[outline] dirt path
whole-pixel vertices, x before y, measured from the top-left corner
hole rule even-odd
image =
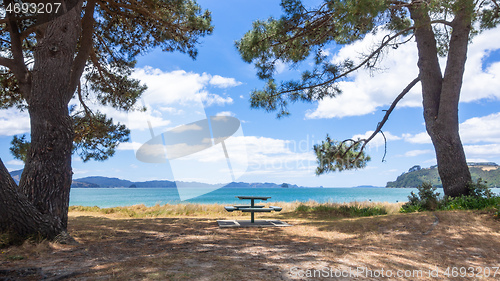
[[[333,280],[376,280],[393,275],[386,280],[437,280],[500,280],[500,271],[493,268],[500,266],[500,222],[492,218],[491,214],[482,214],[475,212],[435,212],[437,213],[401,214],[364,218],[333,220],[320,220],[313,218],[292,218],[284,213],[281,219],[291,223],[293,227],[251,229],[219,229],[214,218],[176,218],[120,219],[103,216],[84,216],[80,213],[70,213],[70,232],[80,244],[74,245],[64,245],[46,242],[37,245],[27,244],[2,250],[0,257],[0,280]],[[461,276],[460,268],[472,278],[447,278],[453,275]],[[489,274],[484,270],[489,266]],[[447,267],[449,276],[445,276]]]

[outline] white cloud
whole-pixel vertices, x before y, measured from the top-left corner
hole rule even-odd
[[[163,118],[161,111],[155,109],[149,106],[147,112],[136,111],[132,111],[128,112],[124,111],[120,111],[109,106],[97,106],[96,108],[103,113],[112,118],[115,123],[119,122],[123,124],[127,124],[127,127],[131,130],[149,130],[149,125],[145,120],[149,121],[152,128],[162,127],[170,125],[171,121]]]
[[[314,170],[316,166],[316,159],[313,151],[296,151],[297,148],[292,141],[262,137],[250,136],[237,136],[229,138],[225,141],[229,157],[232,164],[237,163],[239,164],[248,163],[250,170],[279,171],[293,175],[297,169],[303,169],[305,168]],[[183,160],[190,161],[196,160],[200,162],[216,162],[225,161],[225,155],[216,150],[211,150],[207,149],[201,151],[195,155],[191,155],[187,157],[183,157]]]
[[[227,116],[234,117],[236,114],[230,111],[224,111],[216,113],[216,116]]]
[[[284,72],[286,69],[287,71],[288,65],[280,60],[278,60],[275,65],[275,68],[276,74],[280,74]]]
[[[464,148],[467,158],[478,157],[488,157],[486,158],[499,157],[500,155],[500,144],[496,143],[497,144],[476,145],[465,145]]]
[[[150,67],[136,68],[132,76],[148,86],[148,89],[144,95],[150,104],[154,104],[158,106],[164,106],[179,103],[189,103],[197,100],[201,97],[208,106],[215,104],[220,105],[227,103],[232,103],[231,97],[224,98],[216,94],[209,93],[205,90],[207,86],[212,85],[220,87],[230,87],[239,85],[237,81],[233,78],[227,78],[216,75],[216,77],[206,73],[201,74],[180,70],[169,72],[165,72],[161,70]]]
[[[86,174],[90,172],[89,170],[74,168],[72,169],[73,173],[73,174],[78,175]]]
[[[182,133],[188,131],[199,131],[203,130],[203,127],[202,127],[197,124],[189,124],[185,125],[179,126],[169,131],[172,133]]]
[[[435,152],[431,150],[410,150],[412,151],[408,151],[403,155],[406,157],[413,157],[425,154],[429,154]]]
[[[306,113],[306,118],[339,118],[347,116],[357,116],[372,113],[381,107],[388,106],[401,91],[418,75],[417,60],[417,50],[415,41],[411,41],[394,50],[390,48],[380,58],[379,71],[373,73],[365,69],[355,72],[351,77],[351,81],[339,83],[344,93],[334,98],[326,98],[318,103],[317,108]],[[465,71],[461,97],[461,102],[470,102],[485,98],[500,99],[500,78],[500,62],[494,62],[484,68],[483,63],[491,51],[500,49],[500,40],[490,40],[500,37],[500,27],[485,32],[473,38],[473,42],[469,47],[468,58]],[[384,32],[380,32],[375,35],[369,34],[363,40],[344,47],[334,55],[333,61],[339,62],[348,58],[360,61],[361,55],[368,53],[384,36]],[[422,107],[421,86],[417,83],[397,106]],[[444,71],[445,59],[441,59],[442,68]]]
[[[6,164],[11,165],[20,166],[24,166],[24,162],[23,161],[14,159],[14,160],[7,161]]]
[[[496,61],[485,67],[483,65],[486,59],[492,51],[500,49],[500,40],[492,40],[492,38],[500,38],[500,28],[494,28],[496,29],[487,30],[472,39],[472,44],[469,46],[466,66],[464,74],[464,81],[462,89],[461,100],[463,102],[470,102],[485,98],[490,99],[500,99],[500,91],[497,90],[500,88],[500,62]]]
[[[460,133],[461,139],[464,144],[469,144],[483,142],[493,142],[500,143],[500,112],[481,117],[474,117],[467,120],[460,124]],[[418,144],[427,144],[432,143],[430,138],[426,131],[416,134],[403,134],[403,138],[408,142]]]
[[[381,104],[373,101],[371,97],[354,83],[352,82],[341,82],[340,84],[343,91],[342,95],[332,98],[326,98],[319,102],[317,108],[314,110],[308,110],[306,113],[306,119],[333,118],[338,118],[350,116],[365,115],[374,112]]]
[[[203,103],[207,106],[218,105],[231,104],[233,103],[233,99],[231,97],[227,97],[225,98],[215,94],[209,93],[204,91],[198,94],[197,93],[197,97],[201,99]]]
[[[480,117],[474,117],[466,120],[460,124],[460,135],[468,160],[475,158],[483,159],[487,157],[491,158],[496,157],[500,157],[500,112]],[[410,143],[419,144],[428,144],[432,143],[430,138],[426,131],[416,134],[403,134],[404,140]]]
[[[397,136],[393,135],[389,132],[384,132],[385,138],[384,140],[384,136],[380,133],[378,133],[368,144],[369,147],[379,147],[385,144],[385,140],[386,141],[400,140],[402,138]],[[364,133],[366,134],[358,134],[353,136],[352,139],[356,140],[359,139],[367,139],[372,135],[374,131],[368,131]]]
[[[242,84],[241,82],[237,81],[233,78],[229,78],[220,76],[219,75],[215,75],[210,79],[209,83],[214,86],[221,88],[223,88],[234,87]]]
[[[123,142],[125,143],[120,143],[117,148],[117,150],[133,150],[135,151],[139,149],[142,145],[141,143],[135,142]]]
[[[414,135],[412,134],[403,134],[403,136],[404,140],[410,143],[419,144],[428,144],[432,143],[431,139],[427,132],[422,132]]]
[[[4,110],[0,110],[0,136],[11,136],[21,134],[30,133],[30,120],[29,115],[26,111],[22,112],[13,108]]]
[[[500,143],[500,112],[496,113],[481,117],[477,117],[471,118],[460,124],[460,132],[463,143],[493,142]]]

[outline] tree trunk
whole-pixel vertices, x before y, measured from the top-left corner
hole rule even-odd
[[[441,178],[445,195],[453,197],[470,194],[466,184],[471,183],[471,176],[467,164],[465,155],[459,134],[458,106],[466,57],[471,21],[471,14],[468,7],[474,4],[469,0],[465,0],[460,3],[461,10],[457,12],[452,23],[453,29],[451,36],[445,73],[443,77],[438,60],[437,46],[428,11],[424,3],[414,4],[410,9],[411,16],[415,23],[415,36],[419,55],[418,65],[420,72],[423,99],[424,117],[427,131],[431,138],[435,149],[439,174]]]
[[[21,240],[32,235],[38,234],[45,238],[51,239],[60,233],[63,229],[59,220],[55,220],[50,216],[41,214],[31,203],[26,196],[19,192],[17,186],[0,159],[0,197],[1,201],[0,208],[0,231],[12,234],[17,238]]]
[[[69,201],[69,195],[72,178],[71,160],[73,140],[73,134],[72,122],[69,116],[68,104],[73,94],[69,83],[72,65],[80,32],[80,20],[81,2],[79,7],[76,7],[51,21],[38,37],[34,57],[35,62],[32,73],[32,87],[27,99],[31,123],[31,146],[27,156],[26,164],[20,182],[20,189],[37,210],[60,221],[64,231],[67,227],[67,216]]]

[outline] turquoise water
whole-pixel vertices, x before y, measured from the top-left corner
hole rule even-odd
[[[176,188],[72,188],[70,195],[70,205],[74,205],[107,207],[126,206],[139,204],[143,204],[147,206],[152,206],[156,204],[165,204],[194,203],[211,204],[215,203],[226,204],[233,204],[242,203],[234,196],[271,196],[270,202],[278,201],[281,202],[292,202],[296,201],[305,202],[312,200],[322,203],[329,202],[336,202],[340,203],[358,201],[387,202],[407,202],[407,197],[411,191],[416,192],[416,189],[358,188],[233,188],[222,188],[198,197],[185,201],[180,201]],[[493,189],[496,194],[500,194],[500,188]],[[440,194],[443,194],[442,190],[437,189]]]

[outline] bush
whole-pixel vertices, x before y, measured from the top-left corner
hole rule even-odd
[[[434,191],[438,188],[432,186],[432,184],[428,182],[429,183],[424,183],[420,186],[417,187],[418,191],[418,196],[413,191],[408,197],[409,201],[402,206],[401,211],[405,213],[418,211],[429,210],[436,210],[439,206],[440,199],[439,196],[440,194]]]
[[[439,209],[446,210],[480,210],[484,209],[497,207],[500,203],[500,197],[491,197],[487,198],[481,197],[477,197],[470,195],[468,196],[464,196],[452,198],[447,198],[443,200],[442,207]]]
[[[488,182],[481,180],[483,179],[479,178],[476,183],[470,182],[467,186],[469,190],[470,194],[469,195],[474,197],[481,198],[489,198],[494,197],[494,195],[491,191],[491,189],[485,184]]]
[[[470,182],[467,186],[469,190],[469,195],[457,197],[448,197],[440,198],[439,193],[435,192],[436,188],[429,183],[425,183],[418,187],[418,196],[412,192],[410,196],[408,196],[409,202],[403,205],[400,211],[404,213],[424,211],[443,210],[479,210],[491,208],[498,210],[495,212],[500,213],[500,197],[494,195],[486,184],[480,179],[475,183]]]

